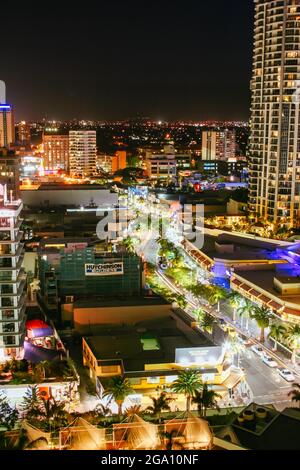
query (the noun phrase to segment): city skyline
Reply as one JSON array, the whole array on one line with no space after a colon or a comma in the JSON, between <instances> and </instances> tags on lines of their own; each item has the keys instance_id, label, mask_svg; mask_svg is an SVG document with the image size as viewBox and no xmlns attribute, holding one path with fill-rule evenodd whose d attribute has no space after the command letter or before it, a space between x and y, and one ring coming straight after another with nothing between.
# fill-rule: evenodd
<instances>
[{"instance_id":1,"label":"city skyline","mask_svg":"<svg viewBox=\"0 0 300 470\"><path fill-rule=\"evenodd\" d=\"M250 83L251 73L253 4L251 0L244 2L233 0L225 3L219 0L212 5L207 5L190 0L190 10L178 2L172 2L172 8L165 4L150 8L133 1L125 6L117 1L82 12L72 8L72 13L60 7L59 15L53 6L46 18L40 10L27 11L23 8L11 13L9 5L4 7L8 18L13 14L14 26L11 41L0 47L2 60L1 77L8 85L8 101L14 105L17 120L58 119L70 119L74 118L107 120L128 118L140 115L167 121L181 119L202 120L207 119L226 120L247 120L249 116ZM10 28L9 22L3 26L4 32ZM18 48L17 61L12 52Z\"/></svg>"}]
</instances>

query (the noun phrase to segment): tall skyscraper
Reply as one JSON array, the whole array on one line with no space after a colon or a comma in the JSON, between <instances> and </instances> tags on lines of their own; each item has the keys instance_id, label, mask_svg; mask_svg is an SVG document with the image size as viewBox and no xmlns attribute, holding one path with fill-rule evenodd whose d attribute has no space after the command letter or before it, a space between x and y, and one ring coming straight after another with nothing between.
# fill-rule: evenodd
<instances>
[{"instance_id":1,"label":"tall skyscraper","mask_svg":"<svg viewBox=\"0 0 300 470\"><path fill-rule=\"evenodd\" d=\"M203 131L202 136L202 160L227 160L236 156L236 135L234 130L225 129L220 131Z\"/></svg>"},{"instance_id":2,"label":"tall skyscraper","mask_svg":"<svg viewBox=\"0 0 300 470\"><path fill-rule=\"evenodd\" d=\"M8 148L12 144L14 143L15 139L15 132L14 123L13 110L11 105L3 103L5 104L0 104L0 147L4 147Z\"/></svg>"},{"instance_id":3,"label":"tall skyscraper","mask_svg":"<svg viewBox=\"0 0 300 470\"><path fill-rule=\"evenodd\" d=\"M299 117L300 89L300 0L255 0L254 56L253 63L251 124L250 151L250 195L249 206L252 213L277 224L293 226L299 225L300 207L300 124Z\"/></svg>"},{"instance_id":4,"label":"tall skyscraper","mask_svg":"<svg viewBox=\"0 0 300 470\"><path fill-rule=\"evenodd\" d=\"M18 180L19 163L18 158L15 157L14 152L4 149L0 151L0 161L1 165L0 172L0 363L12 358L17 358L21 359L23 356L23 345L25 333L26 285L26 276L22 267L23 257L23 245L21 242L22 234L20 231L21 221L20 216L23 205L19 197L19 178Z\"/></svg>"},{"instance_id":5,"label":"tall skyscraper","mask_svg":"<svg viewBox=\"0 0 300 470\"><path fill-rule=\"evenodd\" d=\"M70 166L70 174L74 176L90 176L95 172L96 168L96 156L97 152L96 139L96 131L78 130L80 131L69 131L69 144Z\"/></svg>"},{"instance_id":6,"label":"tall skyscraper","mask_svg":"<svg viewBox=\"0 0 300 470\"><path fill-rule=\"evenodd\" d=\"M43 136L44 158L44 169L47 171L63 170L67 172L69 171L69 135L61 135L53 134L49 135L45 134Z\"/></svg>"}]
</instances>

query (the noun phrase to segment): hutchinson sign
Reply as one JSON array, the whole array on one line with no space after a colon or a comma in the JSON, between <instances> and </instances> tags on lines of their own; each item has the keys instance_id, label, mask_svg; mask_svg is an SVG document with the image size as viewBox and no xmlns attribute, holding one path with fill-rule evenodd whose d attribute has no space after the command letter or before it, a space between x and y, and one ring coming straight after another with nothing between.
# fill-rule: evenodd
<instances>
[{"instance_id":1,"label":"hutchinson sign","mask_svg":"<svg viewBox=\"0 0 300 470\"><path fill-rule=\"evenodd\" d=\"M85 275L88 276L103 276L122 275L124 274L123 263L124 262L118 262L114 263L94 264L85 264Z\"/></svg>"}]
</instances>

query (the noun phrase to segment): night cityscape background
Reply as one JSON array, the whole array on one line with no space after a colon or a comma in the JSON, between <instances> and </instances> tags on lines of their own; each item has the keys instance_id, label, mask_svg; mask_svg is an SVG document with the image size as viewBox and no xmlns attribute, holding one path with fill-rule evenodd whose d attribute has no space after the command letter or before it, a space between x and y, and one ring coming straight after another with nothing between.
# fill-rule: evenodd
<instances>
[{"instance_id":1,"label":"night cityscape background","mask_svg":"<svg viewBox=\"0 0 300 470\"><path fill-rule=\"evenodd\" d=\"M199 451L221 451L299 450L300 418L300 0L234 0L209 2L188 0L184 2L99 2L94 6L52 5L46 10L28 4L3 6L0 89L0 450L96 450L101 464L134 466L146 458L145 452L138 461L134 451L160 451L148 457L151 464L194 465L201 461Z\"/></svg>"}]
</instances>

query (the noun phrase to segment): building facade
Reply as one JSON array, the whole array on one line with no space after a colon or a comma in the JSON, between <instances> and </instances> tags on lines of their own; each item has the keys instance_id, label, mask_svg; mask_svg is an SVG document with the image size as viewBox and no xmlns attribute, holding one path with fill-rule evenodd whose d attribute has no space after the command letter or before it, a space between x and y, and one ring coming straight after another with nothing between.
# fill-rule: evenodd
<instances>
[{"instance_id":1,"label":"building facade","mask_svg":"<svg viewBox=\"0 0 300 470\"><path fill-rule=\"evenodd\" d=\"M14 119L12 106L7 104L0 104L0 147L8 147L15 142L15 136Z\"/></svg>"},{"instance_id":2,"label":"building facade","mask_svg":"<svg viewBox=\"0 0 300 470\"><path fill-rule=\"evenodd\" d=\"M20 228L21 224L20 215L22 208L22 201L8 198L6 184L0 184L0 363L12 358L22 358L23 350L23 343L25 331L25 323L26 293L25 289L26 281L26 276L22 268L23 256L23 246L21 242L21 235Z\"/></svg>"},{"instance_id":3,"label":"building facade","mask_svg":"<svg viewBox=\"0 0 300 470\"><path fill-rule=\"evenodd\" d=\"M94 247L76 248L66 248L53 253L53 250L45 250L40 253L39 260L39 275L41 283L41 293L46 302L49 306L57 304L59 297L63 302L67 297L80 298L90 298L98 296L102 296L106 297L120 295L132 296L139 295L142 285L142 267L140 259L136 256L127 254L113 253L98 253Z\"/></svg>"},{"instance_id":4,"label":"building facade","mask_svg":"<svg viewBox=\"0 0 300 470\"><path fill-rule=\"evenodd\" d=\"M73 176L89 176L95 173L96 169L96 157L97 153L96 136L96 131L87 131L80 130L76 131L69 131L69 143L70 165L70 174Z\"/></svg>"},{"instance_id":5,"label":"building facade","mask_svg":"<svg viewBox=\"0 0 300 470\"><path fill-rule=\"evenodd\" d=\"M236 156L236 134L234 130L225 129L221 131L204 131L202 134L202 160L227 160Z\"/></svg>"},{"instance_id":6,"label":"building facade","mask_svg":"<svg viewBox=\"0 0 300 470\"><path fill-rule=\"evenodd\" d=\"M43 135L44 159L44 171L54 171L61 170L69 172L69 135L61 135L53 134L51 135Z\"/></svg>"},{"instance_id":7,"label":"building facade","mask_svg":"<svg viewBox=\"0 0 300 470\"><path fill-rule=\"evenodd\" d=\"M250 173L250 210L255 217L259 216L276 224L292 226L298 226L300 213L300 129L299 125L300 81L300 0L255 0L254 56L253 61L251 126L250 149L251 164Z\"/></svg>"}]
</instances>

